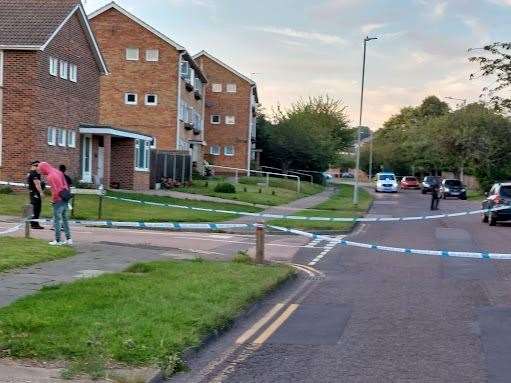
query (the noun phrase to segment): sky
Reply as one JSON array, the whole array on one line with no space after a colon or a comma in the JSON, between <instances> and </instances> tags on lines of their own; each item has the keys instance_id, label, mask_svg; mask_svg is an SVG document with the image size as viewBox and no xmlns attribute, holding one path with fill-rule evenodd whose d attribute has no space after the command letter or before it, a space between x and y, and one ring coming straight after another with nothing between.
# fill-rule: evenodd
<instances>
[{"instance_id":1,"label":"sky","mask_svg":"<svg viewBox=\"0 0 511 383\"><path fill-rule=\"evenodd\" d=\"M478 69L476 64L468 62L469 48L479 48L492 41L511 41L511 0L235 0L117 0L118 4L186 48L192 55L204 49L257 82L261 102L268 115L278 105L285 108L302 98L326 94L342 100L352 125L358 125L363 44L363 38L368 35L379 39L368 43L363 124L374 130L380 128L385 120L405 106L416 105L427 95L436 95L455 107L458 102L443 98L450 97L477 101L483 87L492 82L487 79L470 80L469 76ZM110 2L109 0L83 0L88 13Z\"/></svg>"}]
</instances>

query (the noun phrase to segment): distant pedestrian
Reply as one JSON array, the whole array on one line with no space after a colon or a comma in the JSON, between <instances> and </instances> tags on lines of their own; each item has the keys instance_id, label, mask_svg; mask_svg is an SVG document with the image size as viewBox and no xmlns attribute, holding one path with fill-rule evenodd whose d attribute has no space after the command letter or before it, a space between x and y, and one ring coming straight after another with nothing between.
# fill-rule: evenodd
<instances>
[{"instance_id":1,"label":"distant pedestrian","mask_svg":"<svg viewBox=\"0 0 511 383\"><path fill-rule=\"evenodd\" d=\"M39 220L42 206L43 189L43 185L41 181L41 177L37 170L37 166L39 165L39 161L32 161L31 164L30 171L27 176L27 182L29 191L30 203L32 205L33 211L32 220ZM32 221L30 226L34 229L44 229L39 222Z\"/></svg>"},{"instance_id":2,"label":"distant pedestrian","mask_svg":"<svg viewBox=\"0 0 511 383\"><path fill-rule=\"evenodd\" d=\"M54 217L55 240L51 242L49 244L58 246L63 244L72 245L73 243L71 236L68 219L68 203L71 198L71 194L63 173L45 162L41 162L38 166L37 169L40 174L44 175L51 188ZM62 227L63 227L66 238L65 242L61 242L61 233Z\"/></svg>"},{"instance_id":3,"label":"distant pedestrian","mask_svg":"<svg viewBox=\"0 0 511 383\"><path fill-rule=\"evenodd\" d=\"M438 182L436 180L432 186L432 191L431 208L432 212L433 210L437 210L439 209L440 193L440 186Z\"/></svg>"},{"instance_id":4,"label":"distant pedestrian","mask_svg":"<svg viewBox=\"0 0 511 383\"><path fill-rule=\"evenodd\" d=\"M72 179L66 173L67 169L65 165L61 164L60 166L59 164L59 169L64 175L68 189L70 189L73 185Z\"/></svg>"}]
</instances>

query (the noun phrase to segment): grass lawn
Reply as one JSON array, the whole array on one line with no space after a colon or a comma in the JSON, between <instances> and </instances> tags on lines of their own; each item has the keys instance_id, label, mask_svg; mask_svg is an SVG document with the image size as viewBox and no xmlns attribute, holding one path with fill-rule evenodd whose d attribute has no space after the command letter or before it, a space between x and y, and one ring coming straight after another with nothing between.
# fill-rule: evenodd
<instances>
[{"instance_id":1,"label":"grass lawn","mask_svg":"<svg viewBox=\"0 0 511 383\"><path fill-rule=\"evenodd\" d=\"M47 288L36 294L22 299L0 310L0 349L5 354L17 358L29 358L39 360L62 360L71 362L71 374L84 372L97 377L101 376L105 366L113 363L134 366L159 365L171 371L178 367L179 355L188 348L199 346L206 336L214 331L225 328L248 306L291 276L294 272L286 266L257 266L244 263L197 261L182 261L155 262L132 265L124 273L110 274Z\"/></svg>"},{"instance_id":2,"label":"grass lawn","mask_svg":"<svg viewBox=\"0 0 511 383\"><path fill-rule=\"evenodd\" d=\"M0 247L2 250L0 258L0 272L10 269L20 267L27 266L46 261L54 260L75 255L75 250L71 247L66 246L58 247L49 246L46 242L34 239L29 239L0 236Z\"/></svg>"},{"instance_id":3,"label":"grass lawn","mask_svg":"<svg viewBox=\"0 0 511 383\"><path fill-rule=\"evenodd\" d=\"M157 207L144 205L139 205L127 202L104 199L102 219L118 221L137 221L141 220L149 222L167 221L178 222L219 222L235 218L238 215L219 213L214 213L174 208ZM263 210L255 207L221 203L182 200L169 197L152 196L114 192L109 192L110 195L132 199L198 207L250 212L257 212ZM89 195L77 195L75 201L74 218L84 220L94 220L98 218L98 197ZM28 203L28 193L15 193L11 194L0 194L0 215L14 215L19 216L24 205ZM52 217L50 201L48 197L43 202L43 217Z\"/></svg>"},{"instance_id":4,"label":"grass lawn","mask_svg":"<svg viewBox=\"0 0 511 383\"><path fill-rule=\"evenodd\" d=\"M480 202L483 201L486 197L484 194L484 192L473 190L469 190L467 194L467 200L476 202Z\"/></svg>"},{"instance_id":5,"label":"grass lawn","mask_svg":"<svg viewBox=\"0 0 511 383\"><path fill-rule=\"evenodd\" d=\"M308 183L309 182L302 182L302 192L298 193L296 189L296 182L287 180L281 180L273 178L270 179L270 187L258 186L258 183L265 184L267 180L257 177L241 177L238 184L235 184L231 181L227 181L236 185L236 193L219 193L214 191L215 186L219 183L226 182L226 179L200 180L194 180L192 186L176 189L176 191L179 191L216 197L263 205L274 206L288 203L302 197L318 193L324 190L322 186Z\"/></svg>"},{"instance_id":6,"label":"grass lawn","mask_svg":"<svg viewBox=\"0 0 511 383\"><path fill-rule=\"evenodd\" d=\"M314 217L361 217L367 212L373 199L369 192L362 188L359 189L359 202L358 206L354 206L352 202L354 186L350 185L342 184L339 191L329 199L323 203L316 205L310 210L305 210L294 213L292 215ZM301 220L296 220L278 219L270 221L270 224L286 227L308 230L334 230L345 231L350 230L355 223L349 222L307 221Z\"/></svg>"}]
</instances>

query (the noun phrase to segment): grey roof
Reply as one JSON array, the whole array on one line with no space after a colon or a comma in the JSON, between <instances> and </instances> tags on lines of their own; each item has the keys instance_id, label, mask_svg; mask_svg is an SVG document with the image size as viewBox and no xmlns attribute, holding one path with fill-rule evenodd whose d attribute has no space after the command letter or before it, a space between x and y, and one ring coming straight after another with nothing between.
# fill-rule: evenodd
<instances>
[{"instance_id":1,"label":"grey roof","mask_svg":"<svg viewBox=\"0 0 511 383\"><path fill-rule=\"evenodd\" d=\"M0 0L0 46L40 46L44 45L59 26L67 17L76 5L80 4L80 0Z\"/></svg>"}]
</instances>

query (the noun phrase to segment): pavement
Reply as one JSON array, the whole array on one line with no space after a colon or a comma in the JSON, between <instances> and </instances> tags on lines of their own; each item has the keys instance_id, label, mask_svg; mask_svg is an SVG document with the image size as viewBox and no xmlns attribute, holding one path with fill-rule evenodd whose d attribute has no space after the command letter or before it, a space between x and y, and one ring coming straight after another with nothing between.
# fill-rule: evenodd
<instances>
[{"instance_id":1,"label":"pavement","mask_svg":"<svg viewBox=\"0 0 511 383\"><path fill-rule=\"evenodd\" d=\"M511 381L511 261L478 260L382 253L364 249L335 246L307 274L303 274L296 282L265 300L237 323L229 332L213 341L197 353L188 356L190 371L175 376L168 382L244 382L365 382L480 382L501 383ZM459 218L417 222L359 225L349 239L354 241L424 249L470 251L510 251L511 224L501 224L494 228L482 223L477 215ZM430 198L415 191L407 191L394 195L378 194L369 214L382 217L422 215L428 211ZM479 208L479 203L455 200L441 200L440 207L442 214ZM315 258L305 248L295 254L293 262L306 266Z\"/></svg>"}]
</instances>

